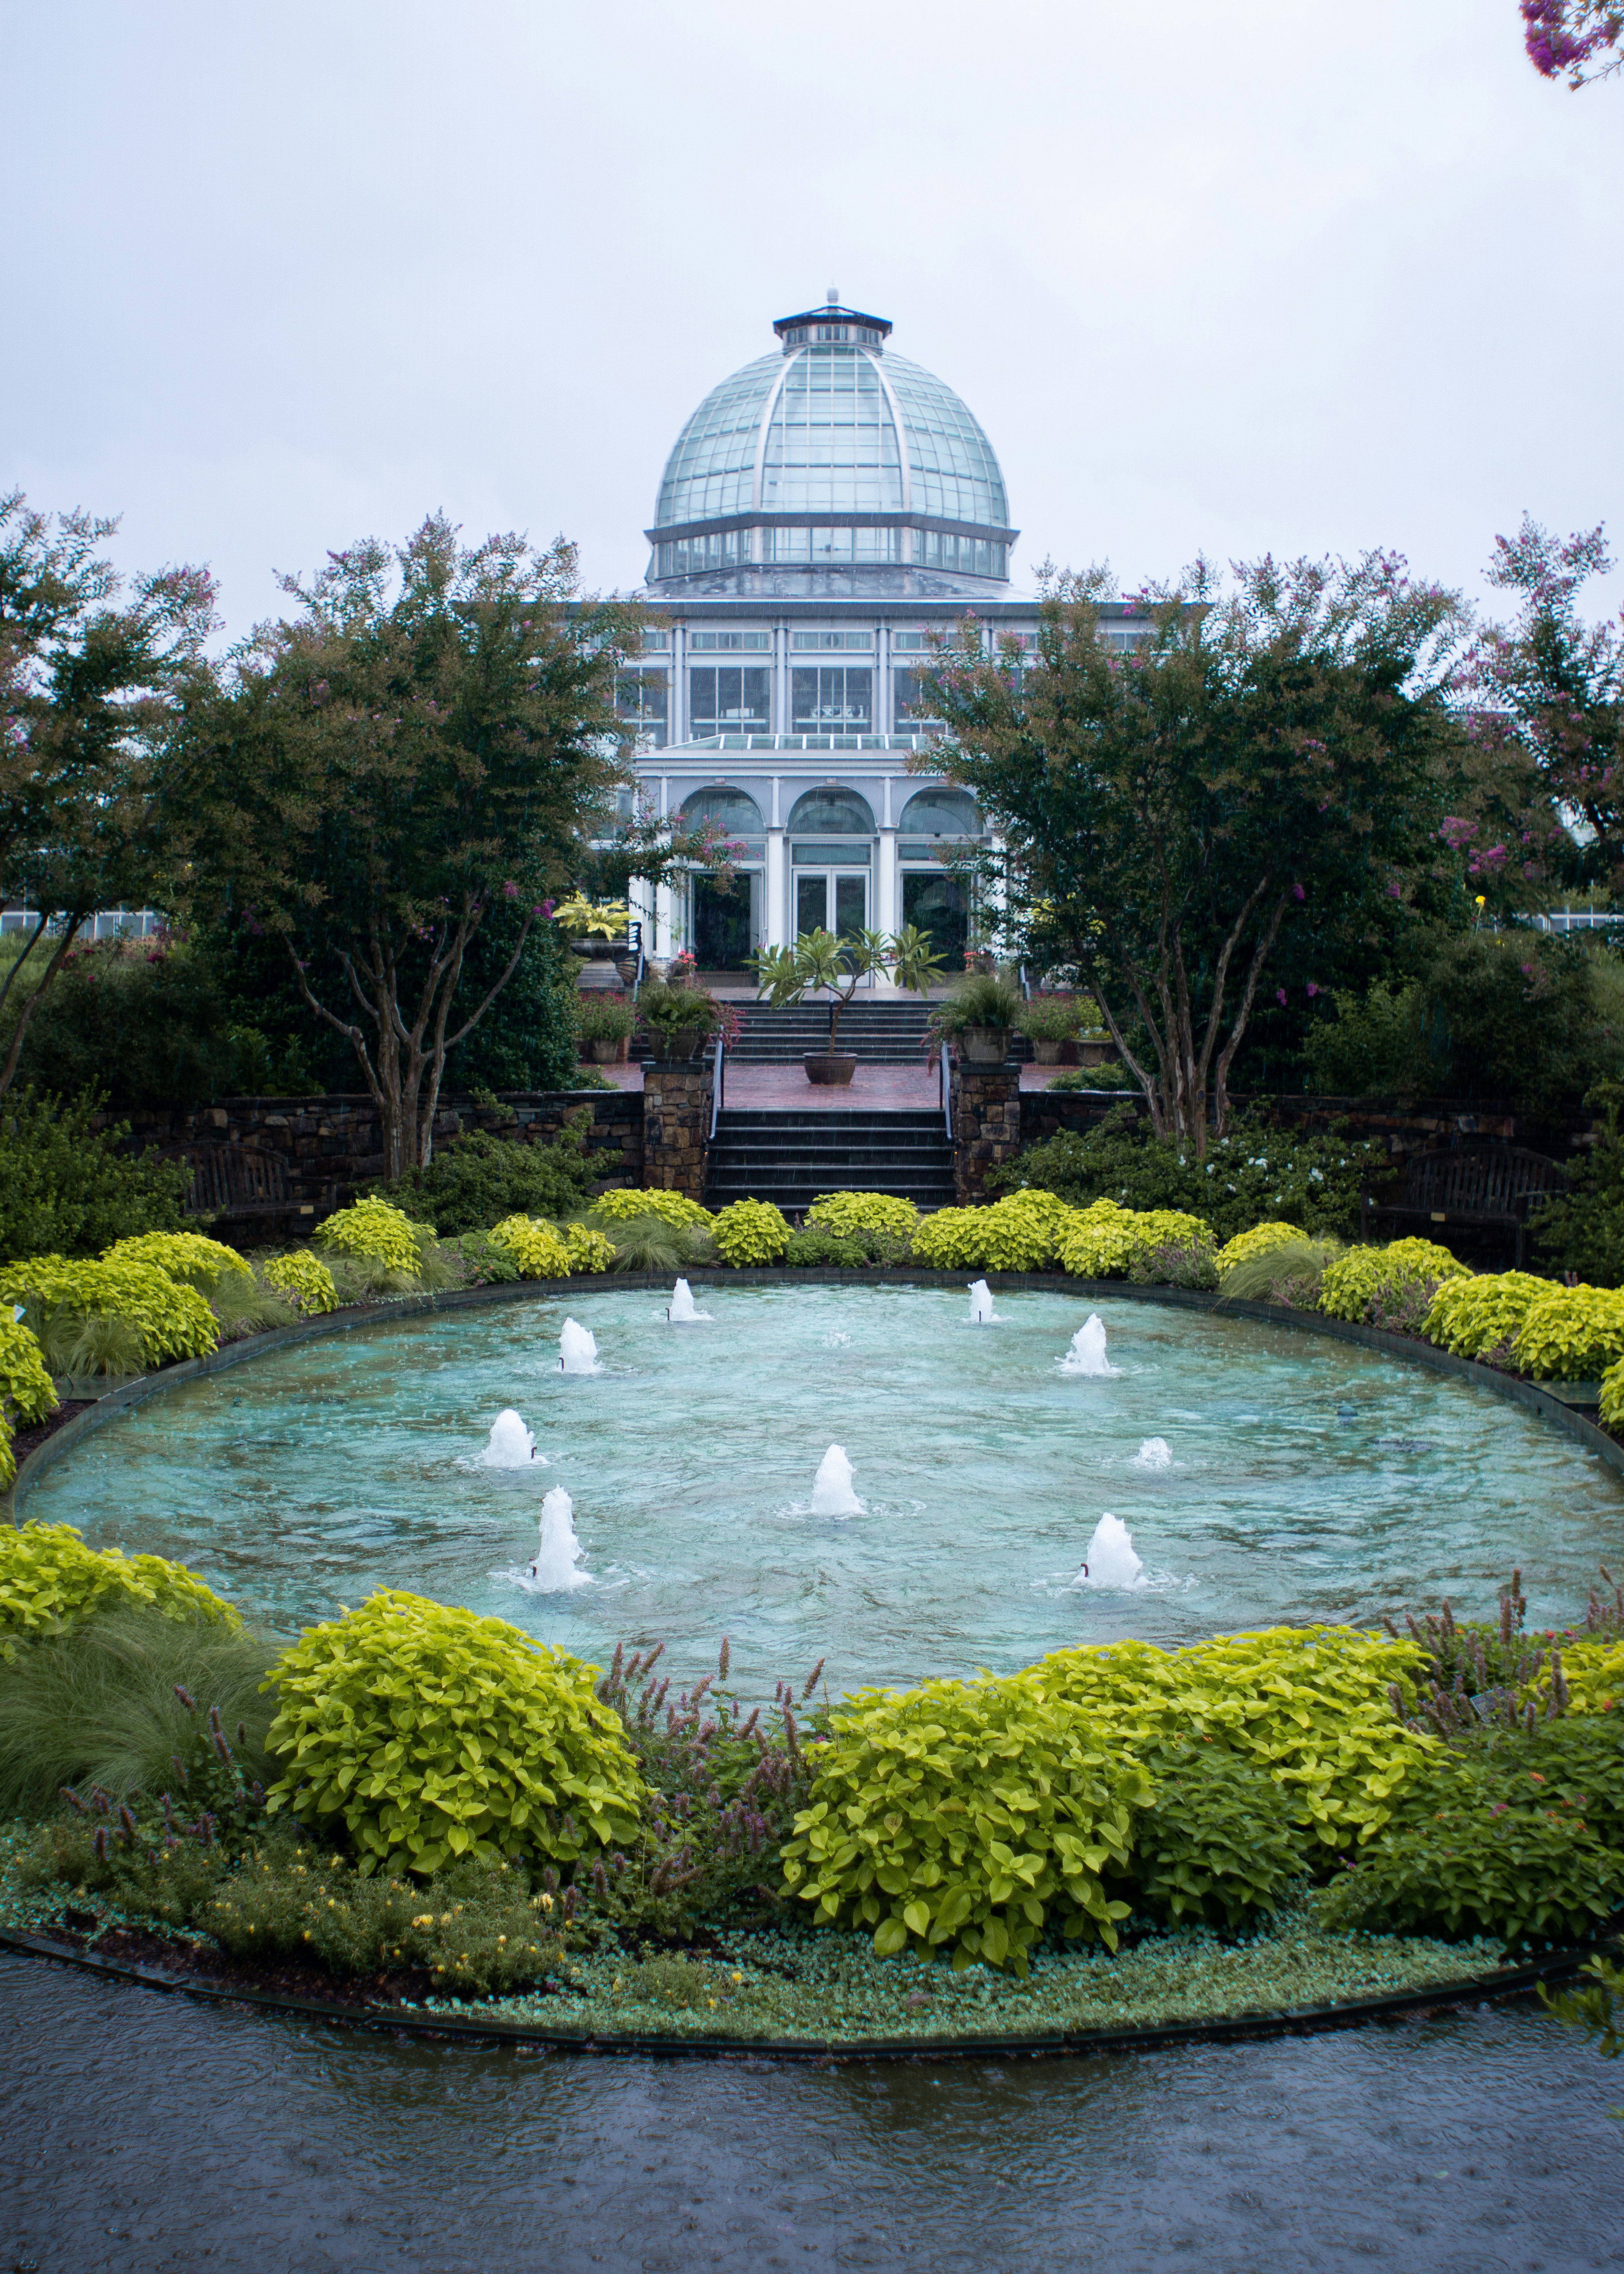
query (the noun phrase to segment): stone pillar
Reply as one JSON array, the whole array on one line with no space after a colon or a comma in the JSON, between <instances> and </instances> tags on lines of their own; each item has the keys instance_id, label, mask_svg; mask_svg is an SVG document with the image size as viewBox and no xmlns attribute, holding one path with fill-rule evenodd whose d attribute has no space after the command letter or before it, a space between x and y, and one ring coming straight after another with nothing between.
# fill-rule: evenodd
<instances>
[{"instance_id":1,"label":"stone pillar","mask_svg":"<svg viewBox=\"0 0 1624 2274\"><path fill-rule=\"evenodd\" d=\"M978 1204L985 1199L984 1184L987 1170L1014 1157L1020 1146L1020 1070L1018 1063L974 1066L960 1063L953 1069L952 1114L955 1194L959 1206Z\"/></svg>"},{"instance_id":2,"label":"stone pillar","mask_svg":"<svg viewBox=\"0 0 1624 2274\"><path fill-rule=\"evenodd\" d=\"M703 1199L710 1101L710 1067L709 1062L695 1060L679 1065L644 1065L643 1188L676 1191L699 1202Z\"/></svg>"}]
</instances>

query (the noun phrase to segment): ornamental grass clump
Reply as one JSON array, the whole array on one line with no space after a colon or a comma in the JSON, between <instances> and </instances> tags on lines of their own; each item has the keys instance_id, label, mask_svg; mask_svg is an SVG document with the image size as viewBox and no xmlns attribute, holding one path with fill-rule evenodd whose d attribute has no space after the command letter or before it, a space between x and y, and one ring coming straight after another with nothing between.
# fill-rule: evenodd
<instances>
[{"instance_id":1,"label":"ornamental grass clump","mask_svg":"<svg viewBox=\"0 0 1624 2274\"><path fill-rule=\"evenodd\" d=\"M489 1236L492 1244L512 1256L523 1278L553 1280L568 1277L571 1268L570 1250L566 1239L553 1224L539 1219L515 1215L493 1226Z\"/></svg>"},{"instance_id":2,"label":"ornamental grass clump","mask_svg":"<svg viewBox=\"0 0 1624 2274\"><path fill-rule=\"evenodd\" d=\"M774 1204L743 1199L721 1210L713 1219L712 1234L720 1260L734 1268L767 1265L782 1259L790 1236L786 1218Z\"/></svg>"},{"instance_id":3,"label":"ornamental grass clump","mask_svg":"<svg viewBox=\"0 0 1624 2274\"><path fill-rule=\"evenodd\" d=\"M156 1265L128 1258L90 1261L48 1254L0 1266L0 1302L23 1306L28 1324L43 1327L47 1318L66 1313L79 1320L118 1318L127 1321L139 1337L141 1364L144 1367L207 1355L218 1346L218 1323L207 1300L195 1286L177 1283Z\"/></svg>"},{"instance_id":4,"label":"ornamental grass clump","mask_svg":"<svg viewBox=\"0 0 1624 2274\"><path fill-rule=\"evenodd\" d=\"M1334 1239L1298 1239L1266 1247L1231 1264L1221 1276L1219 1303L1267 1302L1300 1310L1314 1310L1320 1306L1326 1271L1344 1252L1342 1242Z\"/></svg>"},{"instance_id":5,"label":"ornamental grass clump","mask_svg":"<svg viewBox=\"0 0 1624 2274\"><path fill-rule=\"evenodd\" d=\"M1221 1278L1238 1266L1277 1248L1302 1241L1304 1236L1299 1228L1279 1221L1264 1222L1229 1239L1218 1251L1214 1260Z\"/></svg>"},{"instance_id":6,"label":"ornamental grass clump","mask_svg":"<svg viewBox=\"0 0 1624 2274\"><path fill-rule=\"evenodd\" d=\"M1586 1286L1549 1287L1529 1305L1511 1346L1517 1369L1538 1380L1598 1381L1624 1357L1624 1292Z\"/></svg>"},{"instance_id":7,"label":"ornamental grass clump","mask_svg":"<svg viewBox=\"0 0 1624 2274\"><path fill-rule=\"evenodd\" d=\"M595 1669L558 1650L535 1645L515 1626L399 1591L380 1591L357 1611L305 1630L273 1669L281 1704L267 1743L283 1766L269 1801L330 1838L343 1829L365 1873L384 1867L426 1875L464 1856L568 1864L635 1837L643 1799L642 1781L618 1716L594 1695Z\"/></svg>"},{"instance_id":8,"label":"ornamental grass clump","mask_svg":"<svg viewBox=\"0 0 1624 2274\"><path fill-rule=\"evenodd\" d=\"M1455 1355L1474 1359L1513 1344L1533 1302L1553 1292L1553 1282L1522 1271L1447 1278L1438 1288L1421 1324L1425 1338Z\"/></svg>"},{"instance_id":9,"label":"ornamental grass clump","mask_svg":"<svg viewBox=\"0 0 1624 2274\"><path fill-rule=\"evenodd\" d=\"M1068 1935L1091 1934L1112 1948L1130 1906L1107 1891L1106 1874L1126 1871L1136 1817L1153 1797L1150 1776L1070 1698L1038 1693L1022 1681L983 1677L972 1683L936 1680L908 1692L860 1691L831 1714L809 1798L783 1852L786 1885L819 1922L871 1930L876 1954L951 1954L956 1970L979 1962L1026 1974L1030 1948L1051 1924Z\"/></svg>"},{"instance_id":10,"label":"ornamental grass clump","mask_svg":"<svg viewBox=\"0 0 1624 2274\"><path fill-rule=\"evenodd\" d=\"M415 1224L402 1209L375 1195L365 1197L326 1219L312 1235L315 1242L336 1254L377 1263L387 1270L416 1278L421 1276L423 1242L436 1236L432 1227Z\"/></svg>"},{"instance_id":11,"label":"ornamental grass clump","mask_svg":"<svg viewBox=\"0 0 1624 2274\"><path fill-rule=\"evenodd\" d=\"M266 1283L285 1294L296 1310L306 1315L329 1314L339 1307L338 1296L333 1275L326 1263L305 1250L271 1258L262 1268Z\"/></svg>"},{"instance_id":12,"label":"ornamental grass clump","mask_svg":"<svg viewBox=\"0 0 1624 2274\"><path fill-rule=\"evenodd\" d=\"M233 1630L241 1627L240 1614L183 1565L153 1555L125 1555L119 1550L95 1551L87 1547L74 1526L29 1523L19 1528L0 1525L0 1660L11 1661L19 1645L117 1603L151 1606L165 1617L181 1621L211 1619Z\"/></svg>"},{"instance_id":13,"label":"ornamental grass clump","mask_svg":"<svg viewBox=\"0 0 1624 2274\"><path fill-rule=\"evenodd\" d=\"M1441 1282L1470 1276L1444 1246L1421 1239L1409 1237L1385 1246L1355 1246L1336 1260L1324 1272L1320 1308L1328 1315L1394 1331L1418 1333Z\"/></svg>"}]
</instances>

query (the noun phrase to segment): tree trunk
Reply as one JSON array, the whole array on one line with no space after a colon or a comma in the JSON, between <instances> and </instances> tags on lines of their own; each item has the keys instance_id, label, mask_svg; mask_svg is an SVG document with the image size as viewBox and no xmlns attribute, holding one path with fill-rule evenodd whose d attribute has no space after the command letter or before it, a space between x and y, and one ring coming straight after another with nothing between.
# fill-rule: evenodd
<instances>
[{"instance_id":1,"label":"tree trunk","mask_svg":"<svg viewBox=\"0 0 1624 2274\"><path fill-rule=\"evenodd\" d=\"M33 992L22 999L18 1017L0 1073L0 1098L5 1097L13 1083L26 1035L37 1008L60 969L86 918L78 915L71 918L46 969ZM27 952L37 943L48 919L44 915ZM10 976L15 978L17 966Z\"/></svg>"}]
</instances>

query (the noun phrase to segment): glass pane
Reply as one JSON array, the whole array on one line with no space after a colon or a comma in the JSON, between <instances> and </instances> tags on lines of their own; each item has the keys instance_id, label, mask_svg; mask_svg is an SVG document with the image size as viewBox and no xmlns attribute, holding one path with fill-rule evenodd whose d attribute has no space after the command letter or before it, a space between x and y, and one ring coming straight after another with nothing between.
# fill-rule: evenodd
<instances>
[{"instance_id":1,"label":"glass pane","mask_svg":"<svg viewBox=\"0 0 1624 2274\"><path fill-rule=\"evenodd\" d=\"M836 930L838 937L848 937L867 925L868 878L864 876L842 876L835 878L836 915Z\"/></svg>"},{"instance_id":2,"label":"glass pane","mask_svg":"<svg viewBox=\"0 0 1624 2274\"><path fill-rule=\"evenodd\" d=\"M870 725L872 712L872 672L868 669L849 669L845 673L844 704L841 715L846 724L864 730Z\"/></svg>"},{"instance_id":3,"label":"glass pane","mask_svg":"<svg viewBox=\"0 0 1624 2274\"><path fill-rule=\"evenodd\" d=\"M967 887L959 880L943 876L905 872L902 878L903 923L914 925L928 935L933 948L946 958L946 968L952 972L962 971L968 926L970 898Z\"/></svg>"},{"instance_id":4,"label":"glass pane","mask_svg":"<svg viewBox=\"0 0 1624 2274\"><path fill-rule=\"evenodd\" d=\"M798 730L814 729L817 724L818 687L819 673L816 667L796 667L792 672L792 702L793 727Z\"/></svg>"},{"instance_id":5,"label":"glass pane","mask_svg":"<svg viewBox=\"0 0 1624 2274\"><path fill-rule=\"evenodd\" d=\"M827 900L827 878L823 875L803 875L796 877L796 931L798 936L826 926L828 912Z\"/></svg>"},{"instance_id":6,"label":"glass pane","mask_svg":"<svg viewBox=\"0 0 1624 2274\"><path fill-rule=\"evenodd\" d=\"M698 876L693 879L693 948L699 967L705 970L738 970L747 968L755 951L756 933L753 907L753 889L759 891L759 878L739 877L731 892L723 892L713 878Z\"/></svg>"}]
</instances>

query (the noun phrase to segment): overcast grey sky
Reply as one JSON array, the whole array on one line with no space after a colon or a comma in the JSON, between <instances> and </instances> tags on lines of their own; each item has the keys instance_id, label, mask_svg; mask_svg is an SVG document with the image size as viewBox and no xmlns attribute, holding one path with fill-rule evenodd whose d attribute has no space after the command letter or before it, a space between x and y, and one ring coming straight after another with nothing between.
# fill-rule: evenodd
<instances>
[{"instance_id":1,"label":"overcast grey sky","mask_svg":"<svg viewBox=\"0 0 1624 2274\"><path fill-rule=\"evenodd\" d=\"M1528 510L1563 529L1605 519L1623 544L1620 440L1624 82L1573 94L1539 79L1522 57L1516 0L834 0L793 11L734 0L583 5L520 0L0 0L5 263L0 484L22 483L38 504L123 512L124 559L212 561L234 634L279 604L273 577L363 533L396 538L441 506L474 537L500 527L576 538L590 586L637 584L662 462L687 414L718 379L771 346L771 320L838 288L968 400L1000 453L1021 538L1015 570L1109 556L1128 587L1191 556L1399 546L1419 569L1475 591L1493 537Z\"/></svg>"}]
</instances>

